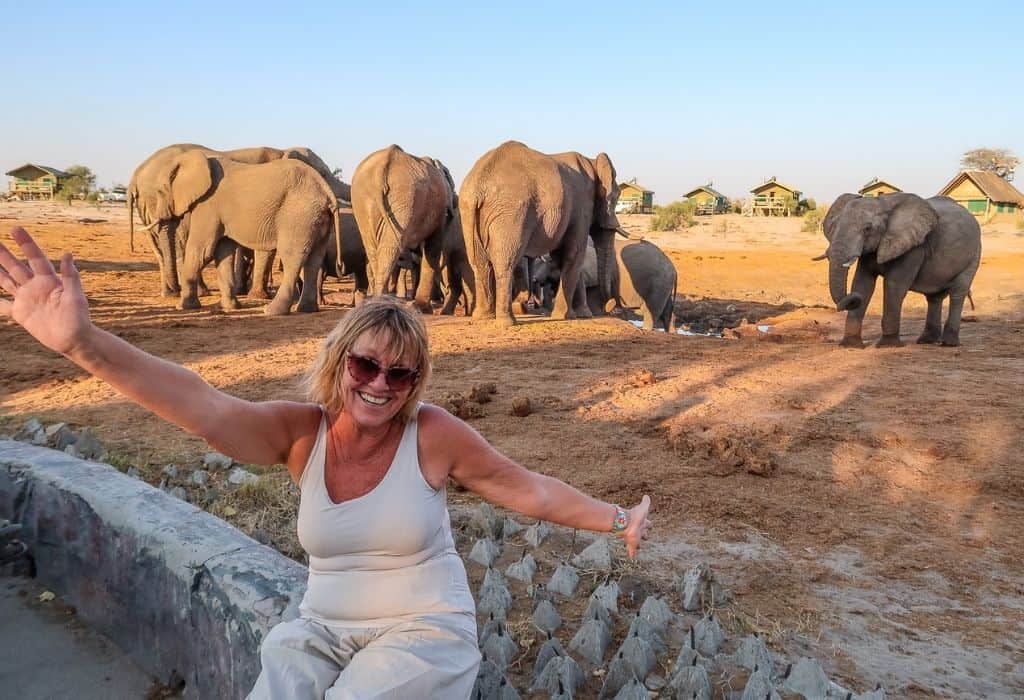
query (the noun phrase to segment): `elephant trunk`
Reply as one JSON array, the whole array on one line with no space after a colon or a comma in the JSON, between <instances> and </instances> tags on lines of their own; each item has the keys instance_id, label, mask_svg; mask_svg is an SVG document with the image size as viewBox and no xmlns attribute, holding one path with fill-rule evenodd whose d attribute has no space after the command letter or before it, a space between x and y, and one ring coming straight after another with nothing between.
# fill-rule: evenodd
<instances>
[{"instance_id":1,"label":"elephant trunk","mask_svg":"<svg viewBox=\"0 0 1024 700\"><path fill-rule=\"evenodd\" d=\"M848 311L858 308L864 300L859 293L847 291L847 283L849 266L833 259L830 263L829 272L829 284L831 296L837 307L837 311Z\"/></svg>"},{"instance_id":2,"label":"elephant trunk","mask_svg":"<svg viewBox=\"0 0 1024 700\"><path fill-rule=\"evenodd\" d=\"M597 260L597 268L598 286L603 302L613 297L612 270L616 264L614 243L615 229L598 229L594 236L595 251Z\"/></svg>"},{"instance_id":3,"label":"elephant trunk","mask_svg":"<svg viewBox=\"0 0 1024 700\"><path fill-rule=\"evenodd\" d=\"M133 189L129 188L127 195L127 206L129 219L130 247L130 251L134 253L135 252L134 245L134 196Z\"/></svg>"}]
</instances>

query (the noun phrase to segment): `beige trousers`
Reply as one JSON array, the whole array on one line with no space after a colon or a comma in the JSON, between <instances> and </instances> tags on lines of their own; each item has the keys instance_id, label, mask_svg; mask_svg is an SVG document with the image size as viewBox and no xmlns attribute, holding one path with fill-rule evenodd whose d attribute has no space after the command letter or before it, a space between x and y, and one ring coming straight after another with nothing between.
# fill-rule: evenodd
<instances>
[{"instance_id":1,"label":"beige trousers","mask_svg":"<svg viewBox=\"0 0 1024 700\"><path fill-rule=\"evenodd\" d=\"M413 699L465 700L470 697L481 658L477 643L475 621L470 615L452 613L431 615L382 627L358 628L327 626L306 618L300 618L276 625L263 640L260 651L262 670L248 700L314 699L318 700Z\"/></svg>"}]
</instances>

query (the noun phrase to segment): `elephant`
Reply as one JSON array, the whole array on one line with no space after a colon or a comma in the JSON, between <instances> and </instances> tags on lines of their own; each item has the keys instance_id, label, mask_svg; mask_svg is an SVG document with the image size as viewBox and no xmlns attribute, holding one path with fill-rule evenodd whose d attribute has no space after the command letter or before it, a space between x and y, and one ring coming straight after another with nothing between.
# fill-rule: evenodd
<instances>
[{"instance_id":1,"label":"elephant","mask_svg":"<svg viewBox=\"0 0 1024 700\"><path fill-rule=\"evenodd\" d=\"M668 256L659 248L648 241L634 240L615 246L615 265L612 269L611 282L611 293L608 297L601 292L597 272L597 254L593 246L588 244L576 294L576 303L586 303L593 315L603 315L611 300L622 311L639 308L643 316L643 328L652 331L658 321L667 332L675 332L674 307L677 290L677 271ZM538 260L531 277L536 295L540 296L542 305L551 309L553 290L557 289L560 281L560 271L552 258Z\"/></svg>"},{"instance_id":2,"label":"elephant","mask_svg":"<svg viewBox=\"0 0 1024 700\"><path fill-rule=\"evenodd\" d=\"M515 324L512 308L515 269L522 258L552 254L558 259L563 285L553 313L558 318L590 317L592 313L585 304L573 306L573 299L589 236L597 251L598 275L601 289L610 294L610 268L614 264L613 239L616 231L621 229L614 211L619 192L615 170L608 156L603 153L592 159L575 152L543 154L515 141L508 141L483 155L475 164L462 184L459 201L468 256L476 281L474 319L495 318L502 326Z\"/></svg>"},{"instance_id":3,"label":"elephant","mask_svg":"<svg viewBox=\"0 0 1024 700\"><path fill-rule=\"evenodd\" d=\"M221 305L225 310L237 308L233 280L232 258L238 244L264 254L275 249L283 267L283 276L275 297L265 309L267 315L289 314L300 272L305 280L316 280L330 234L338 235L340 227L337 200L325 181L313 168L297 160L283 159L255 165L244 163L222 156L210 156L202 149L190 149L164 160L164 171L153 178L160 184L147 209L155 221L180 220L179 229L186 231L184 256L181 268L181 309L194 309L200 306L196 293L197 282L202 266L216 259L221 283ZM303 286L298 307L301 312L317 311L316 286L314 282Z\"/></svg>"},{"instance_id":4,"label":"elephant","mask_svg":"<svg viewBox=\"0 0 1024 700\"><path fill-rule=\"evenodd\" d=\"M839 311L848 311L841 346L862 348L862 322L879 276L884 277L882 335L876 346L900 346L901 307L906 294L912 290L924 295L928 305L925 327L917 342L957 346L964 299L968 296L981 256L981 236L979 223L967 210L949 197L939 196L926 199L911 193L893 193L870 198L848 193L840 196L829 210L822 224L829 248L817 260L829 259L829 292ZM945 327L941 326L943 301L947 296L951 299ZM857 262L851 289L847 290L848 268Z\"/></svg>"},{"instance_id":5,"label":"elephant","mask_svg":"<svg viewBox=\"0 0 1024 700\"><path fill-rule=\"evenodd\" d=\"M458 271L459 261L451 253L460 247L461 229L458 214L458 201L453 181L448 170L439 160L411 155L395 144L369 154L357 167L352 178L352 205L367 257L370 294L384 294L402 250L420 250L422 255L421 271L414 303L421 311L432 312L430 299L437 275L444 269L448 271L451 287L459 285L465 271Z\"/></svg>"},{"instance_id":6,"label":"elephant","mask_svg":"<svg viewBox=\"0 0 1024 700\"><path fill-rule=\"evenodd\" d=\"M199 150L211 156L218 156L242 163L259 164L287 158L304 161L318 172L339 199L351 199L350 187L333 176L327 165L310 149L303 147L280 149L265 146L219 151L197 144L186 143L167 146L155 152L136 168L130 181L127 193L130 227L130 245L134 251L134 211L137 210L144 227L149 233L161 274L161 295L176 296L180 294L179 266L182 260L186 233L180 226L180 219L174 217L162 219L155 218L156 208L154 203L164 182L163 178L169 167L179 155L188 151ZM269 271L272 260L263 260L258 263Z\"/></svg>"},{"instance_id":7,"label":"elephant","mask_svg":"<svg viewBox=\"0 0 1024 700\"><path fill-rule=\"evenodd\" d=\"M323 304L323 280L329 276L340 279L347 275L352 275L354 284L353 305L359 304L366 295L368 288L367 259L352 208L341 205L339 209L339 236L329 238L322 264L318 294L319 299ZM338 253L340 243L341 254Z\"/></svg>"}]
</instances>

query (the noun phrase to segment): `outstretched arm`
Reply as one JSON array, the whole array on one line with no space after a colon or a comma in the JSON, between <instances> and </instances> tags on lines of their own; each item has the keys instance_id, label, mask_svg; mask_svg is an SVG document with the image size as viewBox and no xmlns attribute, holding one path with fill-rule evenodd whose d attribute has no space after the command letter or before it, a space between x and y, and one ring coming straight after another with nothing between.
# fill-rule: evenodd
<instances>
[{"instance_id":1,"label":"outstretched arm","mask_svg":"<svg viewBox=\"0 0 1024 700\"><path fill-rule=\"evenodd\" d=\"M449 476L488 501L531 517L571 527L601 532L611 532L616 513L614 505L589 496L559 479L530 471L501 453L463 421L436 407L426 407L420 412L421 424L427 424L425 444L427 450L444 452L451 465ZM618 534L625 540L630 557L634 557L640 542L651 525L649 518L650 498L645 494L640 503L628 509L628 527Z\"/></svg>"},{"instance_id":2,"label":"outstretched arm","mask_svg":"<svg viewBox=\"0 0 1024 700\"><path fill-rule=\"evenodd\" d=\"M128 398L165 419L202 438L226 454L241 461L266 464L286 463L292 471L296 441L311 426L315 433L319 412L314 406L285 402L252 403L228 395L207 384L199 375L179 365L157 358L92 324L79 275L70 253L63 254L59 276L46 256L24 229L15 227L11 235L27 259L27 264L20 261L0 242L0 287L14 298L0 298L0 315L12 318L43 345L60 353Z\"/></svg>"}]
</instances>

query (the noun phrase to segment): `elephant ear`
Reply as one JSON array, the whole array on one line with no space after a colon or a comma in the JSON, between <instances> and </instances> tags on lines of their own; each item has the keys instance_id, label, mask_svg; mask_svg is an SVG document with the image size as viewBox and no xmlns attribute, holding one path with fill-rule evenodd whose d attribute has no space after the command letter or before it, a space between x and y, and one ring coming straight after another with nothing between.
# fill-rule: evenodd
<instances>
[{"instance_id":1,"label":"elephant ear","mask_svg":"<svg viewBox=\"0 0 1024 700\"><path fill-rule=\"evenodd\" d=\"M619 225L614 213L614 203L613 198L617 197L616 176L616 171L608 155L602 151L593 161L597 176L595 199L595 210L597 221L603 228L616 229Z\"/></svg>"},{"instance_id":2,"label":"elephant ear","mask_svg":"<svg viewBox=\"0 0 1024 700\"><path fill-rule=\"evenodd\" d=\"M200 151L189 151L176 158L169 172L166 190L170 192L170 202L160 201L161 212L170 212L170 216L163 216L159 218L179 218L189 211L194 203L206 195L213 185L211 167L206 154Z\"/></svg>"},{"instance_id":3,"label":"elephant ear","mask_svg":"<svg viewBox=\"0 0 1024 700\"><path fill-rule=\"evenodd\" d=\"M916 195L907 193L886 194L880 198L885 206L890 209L886 230L882 237L875 256L879 263L890 261L904 254L914 247L923 243L928 235L938 223L938 216L932 207L922 198Z\"/></svg>"},{"instance_id":4,"label":"elephant ear","mask_svg":"<svg viewBox=\"0 0 1024 700\"><path fill-rule=\"evenodd\" d=\"M861 198L860 194L846 193L840 196L829 208L822 224L823 231L827 240L831 242L834 236L834 232L836 224L842 212L850 202Z\"/></svg>"}]
</instances>

